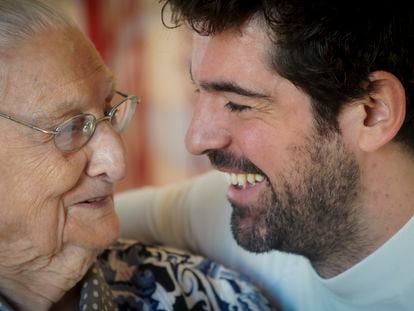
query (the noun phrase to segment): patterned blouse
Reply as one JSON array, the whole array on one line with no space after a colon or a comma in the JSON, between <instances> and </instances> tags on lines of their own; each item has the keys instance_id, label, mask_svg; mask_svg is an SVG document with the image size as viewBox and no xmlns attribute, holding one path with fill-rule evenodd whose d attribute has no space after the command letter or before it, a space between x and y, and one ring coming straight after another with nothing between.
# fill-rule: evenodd
<instances>
[{"instance_id":1,"label":"patterned blouse","mask_svg":"<svg viewBox=\"0 0 414 311\"><path fill-rule=\"evenodd\" d=\"M245 277L202 257L189 254L176 249L158 246L151 246L128 240L121 240L101 255L100 254L96 263L88 272L84 279L80 295L79 310L85 311L94 310L141 310L145 311L160 310L175 310L179 311L190 310L232 310L255 311L276 310ZM0 299L0 311L13 310Z\"/></svg>"}]
</instances>

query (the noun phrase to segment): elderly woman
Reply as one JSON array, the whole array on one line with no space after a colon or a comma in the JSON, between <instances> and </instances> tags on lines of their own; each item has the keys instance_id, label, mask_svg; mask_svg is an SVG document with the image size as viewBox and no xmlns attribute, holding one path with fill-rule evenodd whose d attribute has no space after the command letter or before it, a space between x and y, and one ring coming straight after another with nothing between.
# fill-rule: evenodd
<instances>
[{"instance_id":1,"label":"elderly woman","mask_svg":"<svg viewBox=\"0 0 414 311\"><path fill-rule=\"evenodd\" d=\"M0 214L0 310L81 310L142 309L146 310L227 309L259 310L268 308L267 303L246 281L232 272L209 261L174 250L151 247L133 242L116 242L119 234L119 223L113 207L113 185L125 175L126 170L123 146L119 134L127 125L135 110L137 98L117 91L113 77L91 44L65 16L37 0L0 0L0 143Z\"/></svg>"}]
</instances>

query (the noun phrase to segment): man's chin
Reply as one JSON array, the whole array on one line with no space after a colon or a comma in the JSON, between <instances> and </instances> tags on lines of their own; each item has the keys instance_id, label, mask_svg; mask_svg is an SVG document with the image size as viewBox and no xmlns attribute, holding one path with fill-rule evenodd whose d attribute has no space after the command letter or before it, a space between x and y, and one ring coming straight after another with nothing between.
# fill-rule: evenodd
<instances>
[{"instance_id":1,"label":"man's chin","mask_svg":"<svg viewBox=\"0 0 414 311\"><path fill-rule=\"evenodd\" d=\"M268 240L268 231L266 225L262 223L263 221L258 221L253 217L247 216L243 217L233 210L231 221L231 228L233 236L239 246L246 250L250 252L257 253L263 253L268 252L273 250Z\"/></svg>"},{"instance_id":2,"label":"man's chin","mask_svg":"<svg viewBox=\"0 0 414 311\"><path fill-rule=\"evenodd\" d=\"M248 237L247 238L245 234L240 234L240 232L235 232L235 230L233 230L233 236L239 246L243 248L245 250L249 252L258 254L265 253L275 250L266 245L266 243L261 242L256 238Z\"/></svg>"}]
</instances>

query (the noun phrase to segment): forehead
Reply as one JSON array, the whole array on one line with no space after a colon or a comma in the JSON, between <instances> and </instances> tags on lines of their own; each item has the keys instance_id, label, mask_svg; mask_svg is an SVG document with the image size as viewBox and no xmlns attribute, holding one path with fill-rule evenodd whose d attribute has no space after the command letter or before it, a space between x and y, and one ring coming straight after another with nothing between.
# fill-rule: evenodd
<instances>
[{"instance_id":1,"label":"forehead","mask_svg":"<svg viewBox=\"0 0 414 311\"><path fill-rule=\"evenodd\" d=\"M112 75L103 63L95 49L79 30L73 29L67 29L60 31L54 31L50 33L36 35L28 41L24 43L16 50L6 52L0 56L0 65L4 74L0 86L1 105L24 105L24 108L32 109L41 102L41 109L47 109L47 103L70 102L97 92L102 93L109 92L113 85Z\"/></svg>"},{"instance_id":2,"label":"forehead","mask_svg":"<svg viewBox=\"0 0 414 311\"><path fill-rule=\"evenodd\" d=\"M198 80L212 79L213 80L227 79L237 81L241 78L249 80L258 80L263 74L274 77L277 73L271 69L268 61L270 44L266 34L257 22L250 22L241 29L230 29L213 36L201 36L197 34L193 34L193 50L191 67L193 76Z\"/></svg>"}]
</instances>

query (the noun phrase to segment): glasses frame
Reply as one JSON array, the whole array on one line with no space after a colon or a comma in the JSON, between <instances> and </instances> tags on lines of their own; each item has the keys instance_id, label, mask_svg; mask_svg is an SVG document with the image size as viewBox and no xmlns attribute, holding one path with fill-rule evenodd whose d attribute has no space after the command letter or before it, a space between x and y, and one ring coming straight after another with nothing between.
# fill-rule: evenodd
<instances>
[{"instance_id":1,"label":"glasses frame","mask_svg":"<svg viewBox=\"0 0 414 311\"><path fill-rule=\"evenodd\" d=\"M75 152L87 144L90 139L93 135L98 124L101 122L106 120L111 121L113 116L116 111L118 107L126 101L129 100L133 102L137 105L140 103L140 99L134 95L128 95L124 93L119 91L115 91L115 93L125 98L117 104L108 112L106 112L104 117L98 119L92 115L95 120L94 125L94 130L87 141L78 148L68 151L63 150L57 146L54 139L54 143L57 149L65 153ZM34 124L25 121L7 114L0 112L0 117L1 117L19 124L34 130L41 132L45 134L53 135L53 138L60 133L60 129L68 123L74 119L82 115L90 115L92 114L79 114L68 119L59 124L58 126L53 129L46 129L39 127Z\"/></svg>"}]
</instances>

